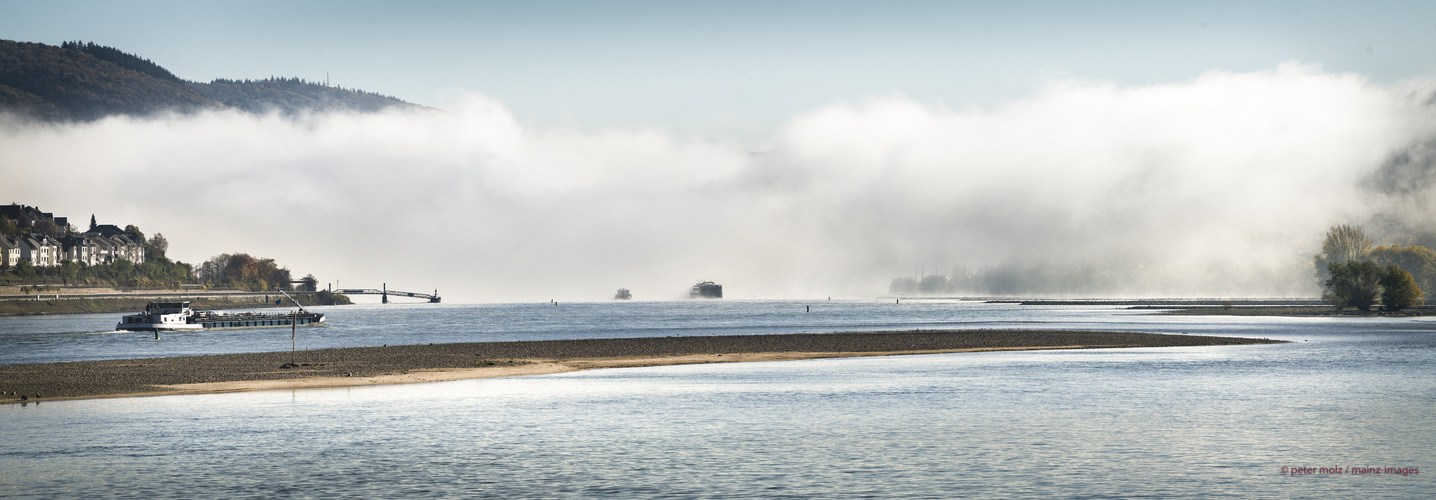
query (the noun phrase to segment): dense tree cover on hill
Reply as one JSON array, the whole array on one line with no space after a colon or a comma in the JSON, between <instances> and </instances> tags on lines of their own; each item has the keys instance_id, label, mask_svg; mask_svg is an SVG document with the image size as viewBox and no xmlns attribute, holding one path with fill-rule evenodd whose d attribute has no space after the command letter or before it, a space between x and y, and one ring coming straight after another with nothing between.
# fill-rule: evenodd
<instances>
[{"instance_id":1,"label":"dense tree cover on hill","mask_svg":"<svg viewBox=\"0 0 1436 500\"><path fill-rule=\"evenodd\" d=\"M114 48L91 43L84 43L79 40L74 42L63 42L60 48L87 53L101 60L113 63L123 68L147 74L158 79L181 83L186 83L167 70L151 61L132 54L126 53Z\"/></svg>"},{"instance_id":2,"label":"dense tree cover on hill","mask_svg":"<svg viewBox=\"0 0 1436 500\"><path fill-rule=\"evenodd\" d=\"M220 108L218 104L178 80L158 78L146 72L126 68L115 62L102 59L90 52L41 44L0 40L0 110L7 110L54 120L91 120L114 114L142 115L168 111L186 112ZM96 47L91 51L137 66L142 59L112 49Z\"/></svg>"},{"instance_id":3,"label":"dense tree cover on hill","mask_svg":"<svg viewBox=\"0 0 1436 500\"><path fill-rule=\"evenodd\" d=\"M346 110L362 112L376 111L392 106L415 106L392 97L312 83L297 79L272 78L264 80L215 80L210 83L187 82L150 60L96 43L66 42L60 46L0 40L0 112L7 111L49 120L93 120L112 115L147 115L166 112L186 113L214 109L234 108L254 113Z\"/></svg>"},{"instance_id":4,"label":"dense tree cover on hill","mask_svg":"<svg viewBox=\"0 0 1436 500\"><path fill-rule=\"evenodd\" d=\"M237 80L217 79L207 84L195 83L189 84L205 96L225 105L253 113L266 113L277 111L287 115L305 111L319 111L342 110L365 112L379 111L391 106L409 105L395 98L372 93L326 86L296 78L271 78L261 80Z\"/></svg>"}]
</instances>

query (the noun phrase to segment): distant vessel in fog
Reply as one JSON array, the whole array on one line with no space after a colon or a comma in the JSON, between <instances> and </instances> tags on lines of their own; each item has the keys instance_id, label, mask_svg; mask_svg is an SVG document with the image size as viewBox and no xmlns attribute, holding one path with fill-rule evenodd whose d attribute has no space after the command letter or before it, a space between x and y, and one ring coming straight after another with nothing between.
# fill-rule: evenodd
<instances>
[{"instance_id":1,"label":"distant vessel in fog","mask_svg":"<svg viewBox=\"0 0 1436 500\"><path fill-rule=\"evenodd\" d=\"M614 297L615 300L628 300L632 298L631 294L629 289L625 288L619 288Z\"/></svg>"},{"instance_id":2,"label":"distant vessel in fog","mask_svg":"<svg viewBox=\"0 0 1436 500\"><path fill-rule=\"evenodd\" d=\"M701 281L691 287L690 294L690 299L695 298L709 298L722 299L722 286L711 281Z\"/></svg>"}]
</instances>

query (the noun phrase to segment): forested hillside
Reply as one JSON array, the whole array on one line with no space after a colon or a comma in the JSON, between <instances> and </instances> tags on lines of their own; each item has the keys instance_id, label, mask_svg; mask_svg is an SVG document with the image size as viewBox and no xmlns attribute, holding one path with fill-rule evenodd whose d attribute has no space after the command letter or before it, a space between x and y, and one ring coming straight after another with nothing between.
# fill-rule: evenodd
<instances>
[{"instance_id":1,"label":"forested hillside","mask_svg":"<svg viewBox=\"0 0 1436 500\"><path fill-rule=\"evenodd\" d=\"M372 112L395 106L416 106L392 97L307 82L296 78L271 78L263 80L236 80L218 79L208 83L186 81L147 59L112 48L91 43L65 42L61 46L0 40L0 112L10 112L52 121L93 120L112 115L140 116L163 112L187 113L212 109L233 108L252 113L322 111L342 110Z\"/></svg>"},{"instance_id":2,"label":"forested hillside","mask_svg":"<svg viewBox=\"0 0 1436 500\"><path fill-rule=\"evenodd\" d=\"M217 102L202 95L184 82L148 61L113 50L88 50L76 43L77 48L58 47L42 44L0 40L0 109L56 120L91 120L114 114L142 115L165 111L189 112L222 107ZM135 68L146 64L154 69L145 72ZM155 77L157 72L162 72L170 78ZM97 57L93 52L99 52L105 58Z\"/></svg>"},{"instance_id":3,"label":"forested hillside","mask_svg":"<svg viewBox=\"0 0 1436 500\"><path fill-rule=\"evenodd\" d=\"M414 106L394 98L360 91L345 89L307 82L297 78L271 78L263 80L237 80L217 79L209 83L190 83L191 87L206 97L227 106L254 113L265 113L276 111L288 114L304 111L346 110L364 112L378 111L391 106Z\"/></svg>"}]
</instances>

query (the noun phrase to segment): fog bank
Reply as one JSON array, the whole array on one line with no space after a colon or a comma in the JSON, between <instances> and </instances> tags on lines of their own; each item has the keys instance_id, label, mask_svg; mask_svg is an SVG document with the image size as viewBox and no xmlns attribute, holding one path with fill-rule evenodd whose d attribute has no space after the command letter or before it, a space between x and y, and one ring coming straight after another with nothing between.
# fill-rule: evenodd
<instances>
[{"instance_id":1,"label":"fog bank","mask_svg":"<svg viewBox=\"0 0 1436 500\"><path fill-rule=\"evenodd\" d=\"M170 257L195 264L219 253L248 252L340 285L440 291L447 301L607 300L618 287L630 288L638 299L678 299L699 278L723 283L727 298L866 297L885 294L893 277L1001 268L1003 280L985 285L992 293L1103 296L1271 296L1316 294L1309 261L1329 225L1365 223L1381 234L1409 240L1431 232L1436 149L1428 85L1374 86L1358 75L1326 73L1317 67L1289 64L1255 73L1212 72L1187 82L1134 88L1083 80L1057 81L1028 98L979 109L953 109L896 95L831 105L793 117L759 146L711 137L686 137L658 128L581 130L524 123L493 100L474 94L453 110L311 115L295 119L222 112L149 118L112 118L86 124L40 125L10 117L0 120L0 203L29 203L82 224L94 212L101 223L132 224L170 239Z\"/></svg>"}]
</instances>

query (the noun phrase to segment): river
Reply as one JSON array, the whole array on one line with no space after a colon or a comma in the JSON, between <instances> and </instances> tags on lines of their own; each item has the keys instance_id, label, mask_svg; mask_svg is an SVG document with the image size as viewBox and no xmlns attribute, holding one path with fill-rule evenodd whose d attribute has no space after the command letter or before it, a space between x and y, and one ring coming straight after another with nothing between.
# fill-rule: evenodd
<instances>
[{"instance_id":1,"label":"river","mask_svg":"<svg viewBox=\"0 0 1436 500\"><path fill-rule=\"evenodd\" d=\"M331 326L298 330L300 348L466 341L947 328L1046 328L1143 331L1264 337L1292 341L1269 345L976 353L616 369L516 378L335 389L67 401L0 406L6 437L0 452L0 497L239 498L953 498L1301 498L1312 497L1425 498L1433 489L1430 450L1436 449L1436 322L1426 318L1276 318L1171 316L1099 306L1027 306L950 301L705 301L465 305L369 305L326 308ZM0 364L289 349L289 330L165 333L162 338L109 331L118 315L0 318Z\"/></svg>"}]
</instances>

